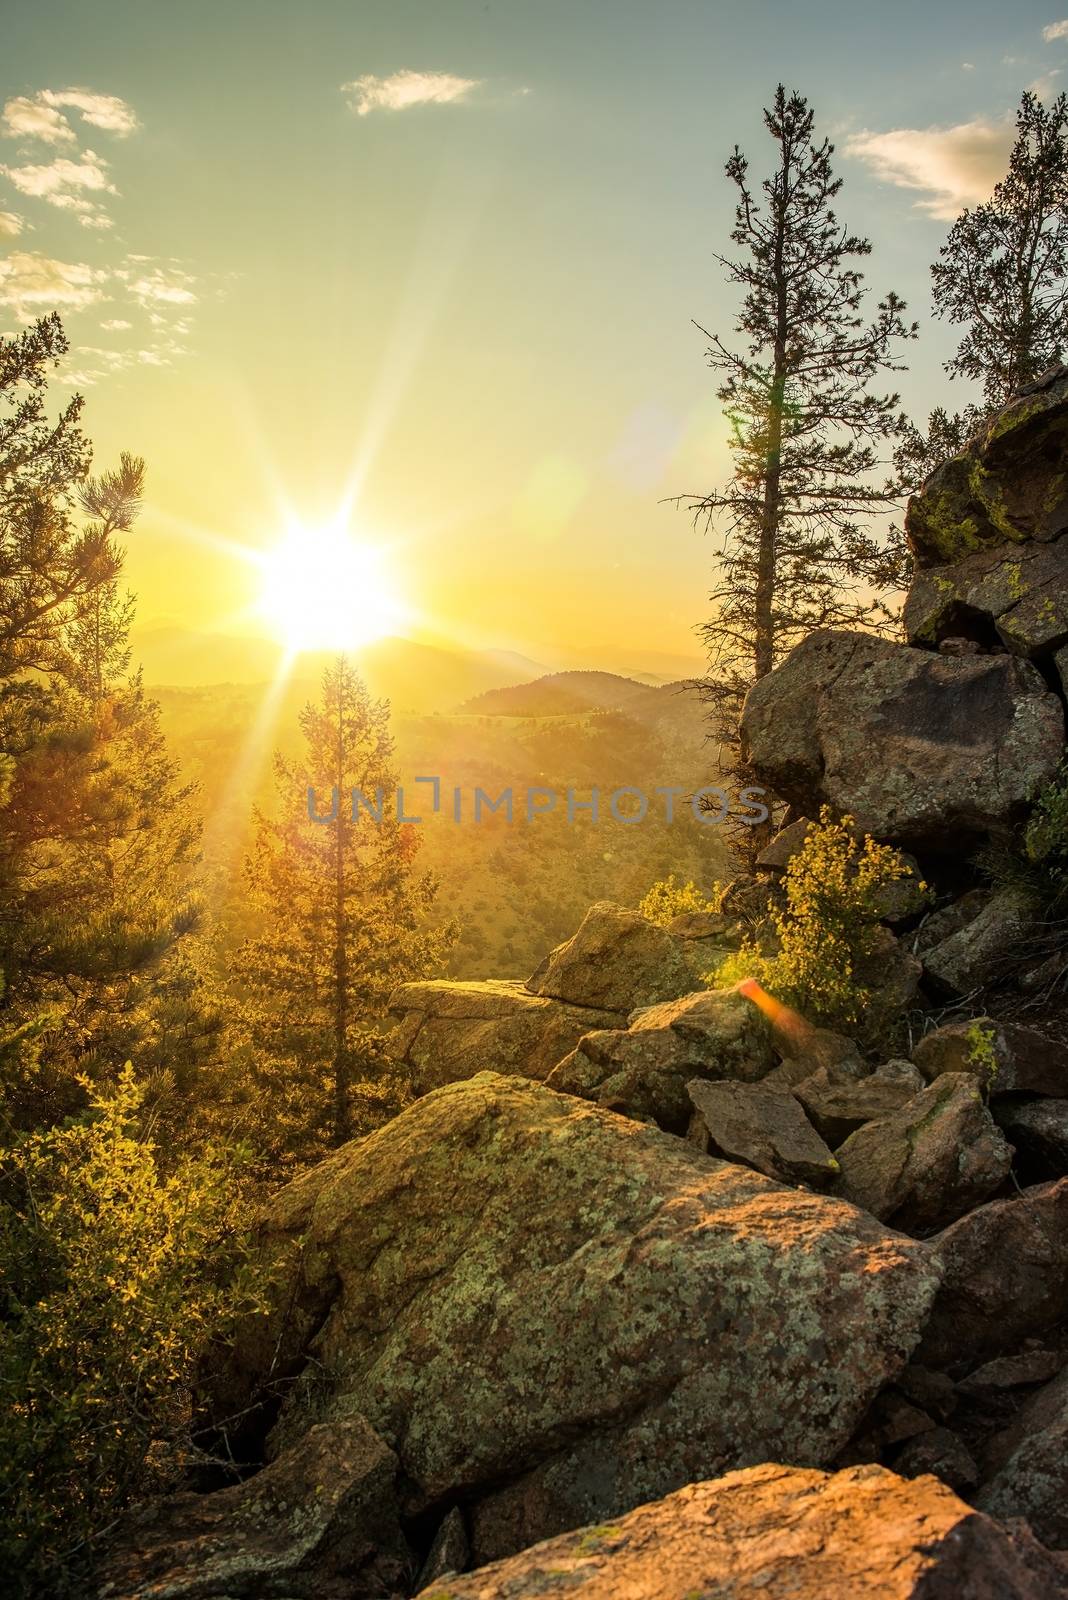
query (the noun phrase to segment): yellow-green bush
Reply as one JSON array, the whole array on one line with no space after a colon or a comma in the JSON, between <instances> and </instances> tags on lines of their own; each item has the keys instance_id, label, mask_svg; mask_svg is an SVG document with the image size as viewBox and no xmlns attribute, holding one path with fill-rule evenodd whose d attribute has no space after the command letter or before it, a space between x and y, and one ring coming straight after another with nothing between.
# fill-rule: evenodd
<instances>
[{"instance_id":1,"label":"yellow-green bush","mask_svg":"<svg viewBox=\"0 0 1068 1600\"><path fill-rule=\"evenodd\" d=\"M774 997L800 1011L814 1023L871 1039L888 1021L879 1015L868 971L878 949L882 890L911 873L908 863L893 848L857 836L851 816L836 820L828 808L822 810L819 823L810 829L800 850L791 858L784 876L785 905L770 910L777 951L767 954L758 941L749 940L707 980L720 986L755 976Z\"/></svg>"},{"instance_id":2,"label":"yellow-green bush","mask_svg":"<svg viewBox=\"0 0 1068 1600\"><path fill-rule=\"evenodd\" d=\"M141 1127L142 1097L128 1065L112 1095L95 1094L86 1119L17 1139L0 1156L0 1569L19 1578L11 1594L83 1594L97 1536L127 1498L154 1485L148 1458L180 1438L187 1422L188 1387L197 1358L209 1337L224 1334L231 1318L259 1304L242 1232L231 1164L210 1154L182 1159L164 1176L153 1143Z\"/></svg>"},{"instance_id":3,"label":"yellow-green bush","mask_svg":"<svg viewBox=\"0 0 1068 1600\"><path fill-rule=\"evenodd\" d=\"M638 909L642 916L659 925L665 926L677 916L686 913L716 913L719 909L719 897L722 892L722 886L716 883L712 897L705 896L692 880L683 885L677 882L675 874L670 874L667 878L652 885L639 904Z\"/></svg>"}]
</instances>

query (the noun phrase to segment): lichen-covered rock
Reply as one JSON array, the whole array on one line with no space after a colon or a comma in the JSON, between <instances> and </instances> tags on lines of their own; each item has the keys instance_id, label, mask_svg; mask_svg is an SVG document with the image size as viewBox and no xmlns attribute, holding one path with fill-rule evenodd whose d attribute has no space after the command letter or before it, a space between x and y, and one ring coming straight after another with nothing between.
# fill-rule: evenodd
<instances>
[{"instance_id":1,"label":"lichen-covered rock","mask_svg":"<svg viewBox=\"0 0 1068 1600\"><path fill-rule=\"evenodd\" d=\"M948 1227L931 1243L945 1274L917 1358L928 1365L938 1366L960 1361L973 1365L977 1359L1016 1352L1025 1338L1041 1334L1068 1316L1068 1183L1068 1179L1026 1189L1017 1197L988 1203Z\"/></svg>"},{"instance_id":2,"label":"lichen-covered rock","mask_svg":"<svg viewBox=\"0 0 1068 1600\"><path fill-rule=\"evenodd\" d=\"M776 1063L767 1024L761 1014L734 990L704 990L635 1012L629 1029L588 1033L571 1054L558 1064L546 1079L546 1086L591 1100L621 1114L654 1121L667 1132L684 1133L692 1110L685 1085L692 1077L735 1078L750 1082L763 1078Z\"/></svg>"},{"instance_id":3,"label":"lichen-covered rock","mask_svg":"<svg viewBox=\"0 0 1068 1600\"><path fill-rule=\"evenodd\" d=\"M1041 919L1041 912L1030 895L1023 889L1008 887L997 893L957 931L925 952L922 958L924 973L936 990L956 996L962 996L1007 978L1014 963L1018 963L1022 944L1035 930Z\"/></svg>"},{"instance_id":4,"label":"lichen-covered rock","mask_svg":"<svg viewBox=\"0 0 1068 1600\"><path fill-rule=\"evenodd\" d=\"M1053 1096L1068 1095L1068 1050L1031 1028L982 1016L944 1025L926 1035L913 1050L912 1059L928 1083L947 1072L972 1072L990 1097L1022 1092Z\"/></svg>"},{"instance_id":5,"label":"lichen-covered rock","mask_svg":"<svg viewBox=\"0 0 1068 1600\"><path fill-rule=\"evenodd\" d=\"M1068 538L1051 544L1007 545L979 551L956 564L929 568L917 572L904 605L904 621L909 644L932 647L961 634L990 645L999 643L1013 654L1040 660L1052 657L1068 640Z\"/></svg>"},{"instance_id":6,"label":"lichen-covered rock","mask_svg":"<svg viewBox=\"0 0 1068 1600\"><path fill-rule=\"evenodd\" d=\"M781 1181L807 1184L820 1189L828 1187L838 1174L838 1162L812 1125L790 1090L766 1084L694 1079L686 1086L695 1111L687 1137L702 1150L745 1165Z\"/></svg>"},{"instance_id":7,"label":"lichen-covered rock","mask_svg":"<svg viewBox=\"0 0 1068 1600\"><path fill-rule=\"evenodd\" d=\"M398 1460L361 1416L352 1416L310 1428L294 1446L251 1479L208 1495L182 1493L149 1505L130 1519L103 1565L98 1600L292 1600L360 1600L405 1591L413 1561L399 1525L394 1484Z\"/></svg>"},{"instance_id":8,"label":"lichen-covered rock","mask_svg":"<svg viewBox=\"0 0 1068 1600\"><path fill-rule=\"evenodd\" d=\"M834 1473L764 1464L708 1482L697 1482L615 1520L556 1537L503 1561L422 1592L420 1600L650 1600L873 1600L1052 1600L1066 1592L1061 1565L1023 1529L1008 1530L965 1505L950 1489L930 1478L907 1480L876 1466L855 1467Z\"/></svg>"},{"instance_id":9,"label":"lichen-covered rock","mask_svg":"<svg viewBox=\"0 0 1068 1600\"><path fill-rule=\"evenodd\" d=\"M1011 400L960 454L937 468L909 504L904 527L919 567L958 562L977 550L1010 542L1055 540L1068 526L1068 470L1063 466L1068 452L1068 369L1057 368Z\"/></svg>"},{"instance_id":10,"label":"lichen-covered rock","mask_svg":"<svg viewBox=\"0 0 1068 1600\"><path fill-rule=\"evenodd\" d=\"M924 1080L917 1068L908 1062L890 1061L860 1078L825 1066L797 1083L794 1092L812 1122L833 1150L866 1123L883 1118L899 1110L925 1087Z\"/></svg>"},{"instance_id":11,"label":"lichen-covered rock","mask_svg":"<svg viewBox=\"0 0 1068 1600\"><path fill-rule=\"evenodd\" d=\"M1052 1549L1068 1549L1068 1370L1027 1400L1006 1430L990 1441L982 1461L986 1477L977 1497L978 1507L999 1518L1026 1518L1039 1539Z\"/></svg>"},{"instance_id":12,"label":"lichen-covered rock","mask_svg":"<svg viewBox=\"0 0 1068 1600\"><path fill-rule=\"evenodd\" d=\"M950 1222L991 1194L1008 1175L1013 1155L983 1102L975 1079L970 1073L946 1074L894 1113L865 1125L849 1137L836 1153L841 1170L837 1193L909 1233L928 1234Z\"/></svg>"},{"instance_id":13,"label":"lichen-covered rock","mask_svg":"<svg viewBox=\"0 0 1068 1600\"><path fill-rule=\"evenodd\" d=\"M549 954L526 984L530 993L577 1005L624 1012L684 995L693 989L702 975L701 941L680 938L629 909L606 901L591 905L574 936Z\"/></svg>"},{"instance_id":14,"label":"lichen-covered rock","mask_svg":"<svg viewBox=\"0 0 1068 1600\"><path fill-rule=\"evenodd\" d=\"M274 1438L293 1438L312 1416L358 1407L399 1456L408 1514L458 1500L475 1509L475 1558L509 1551L593 1517L613 1516L688 1481L763 1459L827 1461L840 1449L874 1394L903 1365L922 1330L938 1281L929 1250L835 1199L776 1184L757 1173L704 1156L680 1140L522 1079L485 1074L429 1094L388 1124L289 1185L270 1204L260 1234L261 1250L275 1264L269 1314L248 1318L204 1367L202 1406L221 1421L245 1411L273 1389L283 1397Z\"/></svg>"},{"instance_id":15,"label":"lichen-covered rock","mask_svg":"<svg viewBox=\"0 0 1068 1600\"><path fill-rule=\"evenodd\" d=\"M392 1058L403 1064L416 1095L486 1070L524 1075L540 1081L589 1029L622 1026L626 1013L573 1006L531 994L522 982L498 980L480 982L439 980L406 983L397 988L390 1000L390 1014L398 1020L387 1044Z\"/></svg>"},{"instance_id":16,"label":"lichen-covered rock","mask_svg":"<svg viewBox=\"0 0 1068 1600\"><path fill-rule=\"evenodd\" d=\"M867 635L820 629L798 645L778 668L758 681L747 694L742 719L742 734L756 779L806 813L815 816L823 804L854 817L859 828L877 838L925 850L959 850L964 843L981 839L1019 821L1034 793L1054 776L1064 747L1064 717L1061 704L1032 665L1013 656L945 657Z\"/></svg>"}]
</instances>

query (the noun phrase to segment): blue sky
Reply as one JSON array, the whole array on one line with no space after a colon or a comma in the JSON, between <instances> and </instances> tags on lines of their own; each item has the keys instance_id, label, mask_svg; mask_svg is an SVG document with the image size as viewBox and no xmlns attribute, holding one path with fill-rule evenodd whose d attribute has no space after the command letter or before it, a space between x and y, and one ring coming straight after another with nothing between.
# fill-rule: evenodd
<instances>
[{"instance_id":1,"label":"blue sky","mask_svg":"<svg viewBox=\"0 0 1068 1600\"><path fill-rule=\"evenodd\" d=\"M929 323L927 267L959 206L982 198L1002 170L1020 90L1034 84L1047 97L1068 80L1068 24L1045 6L716 3L309 3L19 3L8 6L0 71L7 134L0 142L0 313L7 331L53 305L63 312L75 348L68 377L83 386L101 463L128 446L149 459L149 502L128 563L143 623L254 630L248 568L231 550L270 544L286 515L321 520L355 484L357 520L393 548L426 629L561 661L588 655L614 665L692 656L714 549L664 497L709 486L725 474L725 434L693 318L714 329L729 328L733 306L714 256L727 248L733 198L721 166L737 141L761 174L769 153L759 114L779 78L806 94L840 152L841 216L873 239L869 283L904 294L923 329L900 388L916 413L956 397L939 370L952 336Z\"/></svg>"}]
</instances>

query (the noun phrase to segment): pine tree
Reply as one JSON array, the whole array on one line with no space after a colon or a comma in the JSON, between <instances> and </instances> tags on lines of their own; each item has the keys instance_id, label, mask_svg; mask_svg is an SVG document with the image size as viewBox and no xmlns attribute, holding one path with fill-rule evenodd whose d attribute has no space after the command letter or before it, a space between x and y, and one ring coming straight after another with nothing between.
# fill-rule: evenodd
<instances>
[{"instance_id":1,"label":"pine tree","mask_svg":"<svg viewBox=\"0 0 1068 1600\"><path fill-rule=\"evenodd\" d=\"M431 973L440 966L455 934L452 926L435 926L427 919L437 891L433 880L412 871L419 843L414 827L397 820L388 703L374 700L343 656L324 673L320 703L307 705L299 719L306 749L299 764L276 757L277 817L256 813L256 840L246 868L248 892L264 931L243 945L234 963L235 994L242 998L254 1053L273 1083L273 1115L289 1119L288 1139L302 1153L326 1123L336 1144L388 1104L392 1090L382 1056L382 1026L390 993L399 982ZM377 821L360 804L353 820L353 790L382 812ZM363 1115L354 1117L355 1100L364 1100ZM320 805L326 821L312 820Z\"/></svg>"},{"instance_id":2,"label":"pine tree","mask_svg":"<svg viewBox=\"0 0 1068 1600\"><path fill-rule=\"evenodd\" d=\"M1032 381L1068 352L1068 99L1062 94L1047 108L1030 89L1022 97L1016 119L1016 137L1007 171L988 202L965 210L955 222L931 270L935 315L966 330L957 350L944 366L950 377L981 384L983 400L952 416L939 409L931 414L925 434L911 427L899 455L899 467L914 490L940 462L959 452L970 437L1018 388Z\"/></svg>"},{"instance_id":3,"label":"pine tree","mask_svg":"<svg viewBox=\"0 0 1068 1600\"><path fill-rule=\"evenodd\" d=\"M718 393L730 420L733 473L724 490L684 498L697 519L720 533L719 581L711 596L712 614L702 631L710 659L708 691L722 731L732 740L740 701L749 685L772 669L790 647L819 626L876 626L888 619L878 595L901 582L899 550L869 530L870 519L895 504L899 489L891 477L879 477L881 448L902 430L898 395L873 393L871 383L882 373L901 369L895 347L916 333L903 319L904 304L888 292L870 322L863 317L864 283L857 264L870 253L869 242L847 231L832 208L842 186L832 169L833 144L814 135L814 115L804 98L779 86L763 121L775 145L776 166L757 194L750 183L748 161L736 146L725 171L739 193L732 239L740 251L735 259L718 258L743 294L734 345L710 333L709 362L724 377Z\"/></svg>"}]
</instances>

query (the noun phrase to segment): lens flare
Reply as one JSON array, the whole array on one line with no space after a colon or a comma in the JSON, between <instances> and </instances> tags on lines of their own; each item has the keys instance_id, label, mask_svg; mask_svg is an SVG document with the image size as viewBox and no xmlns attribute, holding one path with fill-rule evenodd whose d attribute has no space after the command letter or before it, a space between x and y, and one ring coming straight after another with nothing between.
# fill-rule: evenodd
<instances>
[{"instance_id":1,"label":"lens flare","mask_svg":"<svg viewBox=\"0 0 1068 1600\"><path fill-rule=\"evenodd\" d=\"M819 1031L796 1011L780 1002L767 992L756 978L748 978L737 984L737 992L757 1006L768 1019L772 1027L790 1047L790 1053L796 1053L815 1042Z\"/></svg>"}]
</instances>

